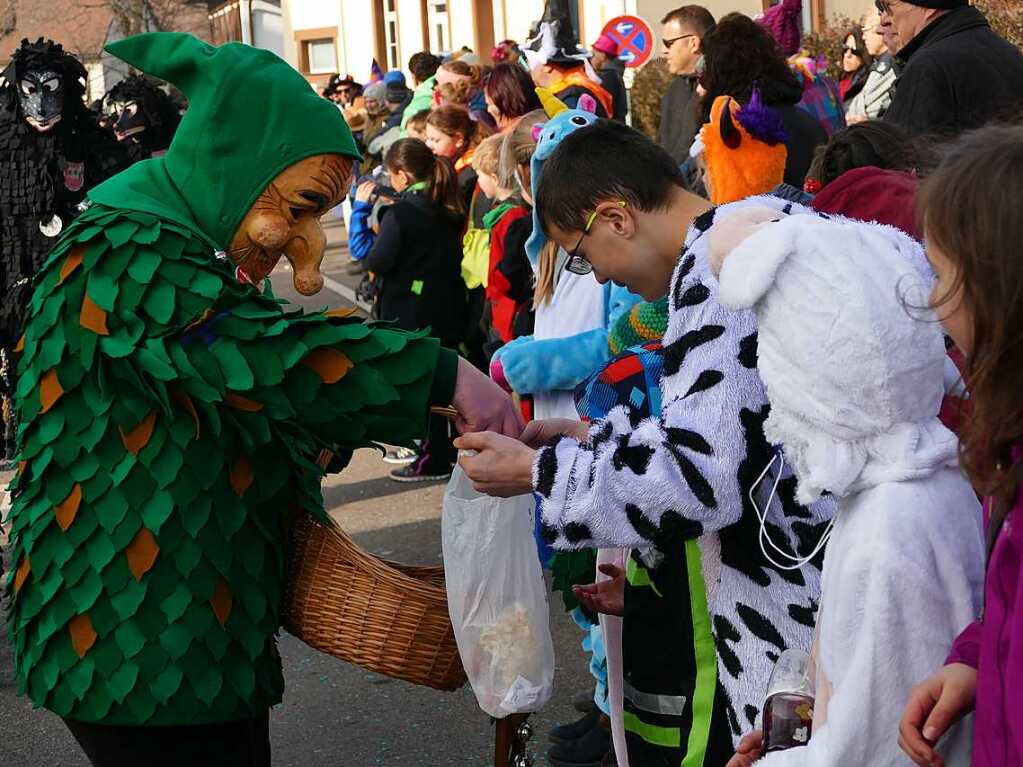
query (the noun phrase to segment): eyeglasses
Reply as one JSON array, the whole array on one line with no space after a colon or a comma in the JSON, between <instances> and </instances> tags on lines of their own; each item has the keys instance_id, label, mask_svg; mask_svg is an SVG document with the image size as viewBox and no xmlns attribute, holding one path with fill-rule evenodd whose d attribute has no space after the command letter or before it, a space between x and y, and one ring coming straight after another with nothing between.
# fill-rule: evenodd
<instances>
[{"instance_id":1,"label":"eyeglasses","mask_svg":"<svg viewBox=\"0 0 1023 767\"><path fill-rule=\"evenodd\" d=\"M692 37L698 37L698 35L692 33L683 35L673 38L662 38L661 42L662 42L664 49L670 49L674 43L680 40Z\"/></svg>"},{"instance_id":2,"label":"eyeglasses","mask_svg":"<svg viewBox=\"0 0 1023 767\"><path fill-rule=\"evenodd\" d=\"M565 266L566 271L578 275L586 275L592 273L592 265L584 256L578 253L584 239L589 233L599 214L610 206L615 206L624 209L627 205L626 201L621 200L613 203L603 203L597 206L593 213L588 217L586 225L576 245L568 252L569 258Z\"/></svg>"},{"instance_id":3,"label":"eyeglasses","mask_svg":"<svg viewBox=\"0 0 1023 767\"><path fill-rule=\"evenodd\" d=\"M893 5L898 0L874 0L874 4L879 13L883 15L886 14L891 15Z\"/></svg>"},{"instance_id":4,"label":"eyeglasses","mask_svg":"<svg viewBox=\"0 0 1023 767\"><path fill-rule=\"evenodd\" d=\"M859 53L856 47L844 46L843 49L844 52L853 54L854 55L859 56Z\"/></svg>"}]
</instances>

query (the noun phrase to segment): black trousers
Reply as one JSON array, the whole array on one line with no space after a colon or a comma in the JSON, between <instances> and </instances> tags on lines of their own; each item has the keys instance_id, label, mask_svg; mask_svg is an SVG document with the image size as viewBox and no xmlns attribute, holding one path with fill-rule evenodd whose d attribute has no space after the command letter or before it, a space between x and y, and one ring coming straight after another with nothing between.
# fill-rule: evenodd
<instances>
[{"instance_id":1,"label":"black trousers","mask_svg":"<svg viewBox=\"0 0 1023 767\"><path fill-rule=\"evenodd\" d=\"M65 723L94 767L270 767L269 712L253 719L205 725L149 727L112 726L86 723L65 719Z\"/></svg>"}]
</instances>

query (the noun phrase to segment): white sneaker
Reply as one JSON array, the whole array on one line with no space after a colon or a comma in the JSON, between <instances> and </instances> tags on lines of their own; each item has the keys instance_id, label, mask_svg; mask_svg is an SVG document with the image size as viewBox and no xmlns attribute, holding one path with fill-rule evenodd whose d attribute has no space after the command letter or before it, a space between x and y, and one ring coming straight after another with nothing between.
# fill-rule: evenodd
<instances>
[{"instance_id":1,"label":"white sneaker","mask_svg":"<svg viewBox=\"0 0 1023 767\"><path fill-rule=\"evenodd\" d=\"M398 447L387 451L383 459L386 463L400 465L406 464L410 463L416 459L417 455L416 451L405 447Z\"/></svg>"}]
</instances>

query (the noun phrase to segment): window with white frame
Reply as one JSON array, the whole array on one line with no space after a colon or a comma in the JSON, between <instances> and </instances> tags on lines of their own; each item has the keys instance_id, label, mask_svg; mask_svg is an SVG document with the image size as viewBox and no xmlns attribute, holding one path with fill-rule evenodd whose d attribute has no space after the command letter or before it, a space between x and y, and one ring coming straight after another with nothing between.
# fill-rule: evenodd
<instances>
[{"instance_id":1,"label":"window with white frame","mask_svg":"<svg viewBox=\"0 0 1023 767\"><path fill-rule=\"evenodd\" d=\"M428 23L430 32L429 37L432 51L439 52L447 52L451 50L451 42L450 21L447 0L430 0L428 7Z\"/></svg>"},{"instance_id":2,"label":"window with white frame","mask_svg":"<svg viewBox=\"0 0 1023 767\"><path fill-rule=\"evenodd\" d=\"M387 69L399 69L401 65L401 59L398 27L397 0L384 0L384 20Z\"/></svg>"},{"instance_id":3,"label":"window with white frame","mask_svg":"<svg viewBox=\"0 0 1023 767\"><path fill-rule=\"evenodd\" d=\"M335 42L333 38L320 38L304 41L306 59L309 74L314 74L336 73L337 69L337 63Z\"/></svg>"}]
</instances>

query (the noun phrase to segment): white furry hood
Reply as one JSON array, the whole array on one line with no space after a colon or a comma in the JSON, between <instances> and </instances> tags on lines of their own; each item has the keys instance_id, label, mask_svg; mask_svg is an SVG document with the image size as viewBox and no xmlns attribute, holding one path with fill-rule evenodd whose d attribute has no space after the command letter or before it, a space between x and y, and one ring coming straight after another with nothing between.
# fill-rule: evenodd
<instances>
[{"instance_id":1,"label":"white furry hood","mask_svg":"<svg viewBox=\"0 0 1023 767\"><path fill-rule=\"evenodd\" d=\"M734 309L754 308L758 321L759 370L771 403L771 413L764 427L767 438L782 447L799 480L798 499L809 504L827 490L841 497L885 482L926 476L955 459L957 439L936 419L943 393L944 347L940 324L926 307L931 281L919 244L891 227L810 215L778 216L777 212L747 208L717 223L718 257L721 302Z\"/></svg>"}]
</instances>

